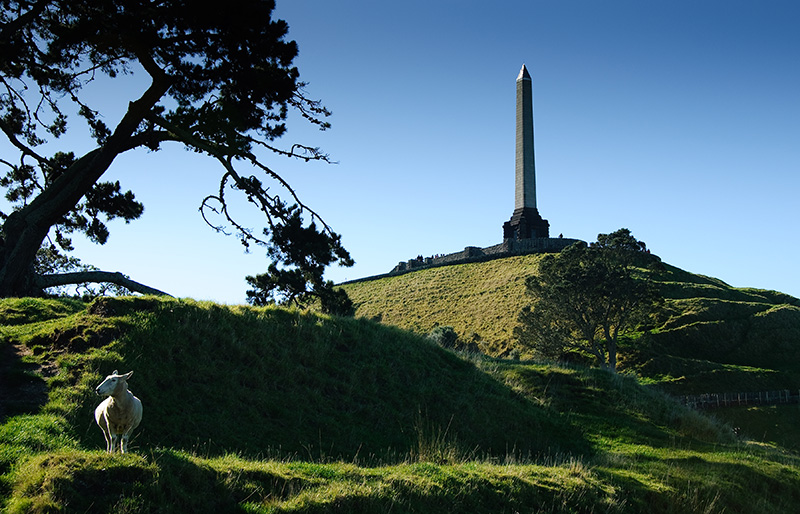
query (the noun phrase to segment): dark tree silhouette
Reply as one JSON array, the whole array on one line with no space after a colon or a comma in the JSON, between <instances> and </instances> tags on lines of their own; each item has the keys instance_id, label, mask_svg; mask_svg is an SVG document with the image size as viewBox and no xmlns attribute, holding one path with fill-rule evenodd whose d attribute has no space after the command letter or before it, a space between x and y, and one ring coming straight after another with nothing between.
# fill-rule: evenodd
<instances>
[{"instance_id":1,"label":"dark tree silhouette","mask_svg":"<svg viewBox=\"0 0 800 514\"><path fill-rule=\"evenodd\" d=\"M331 243L338 244L338 235L331 236L318 232L312 222L310 226L304 226L296 209L292 209L285 223L273 230L272 239L275 243L268 253L273 260L266 273L246 277L247 282L254 288L246 292L248 302L258 306L274 303L286 305L293 304L300 306L307 305L318 299L321 309L324 313L348 316L352 316L355 310L352 302L344 290L334 288L334 283L323 279L324 268L337 258L336 250ZM352 263L348 255L343 253L337 256L341 262Z\"/></svg>"},{"instance_id":2,"label":"dark tree silhouette","mask_svg":"<svg viewBox=\"0 0 800 514\"><path fill-rule=\"evenodd\" d=\"M285 224L310 216L306 231L293 231L291 237L313 235L325 248L309 258L316 262L352 264L338 237L318 215L301 202L290 185L264 160L264 156L279 155L307 160L329 160L319 149L297 144L282 149L273 142L286 132L285 121L291 108L321 129L329 128L326 118L330 113L318 102L307 98L297 69L291 65L298 52L296 42L284 40L289 26L284 21L272 19L273 0L230 0L223 6L206 2L119 0L80 2L64 0L0 0L0 128L16 154L0 156L6 171L0 180L13 211L0 214L0 297L39 294L43 288L68 282L111 281L136 291L155 292L120 275L97 271L64 277L41 273L47 266L37 265L37 254L54 256L71 250L71 233L81 233L101 245L110 237L106 223L116 217L128 222L140 217L144 207L118 183L100 181L118 155L139 149L156 150L171 141L216 160L221 169L220 188L201 201L201 216L217 231L236 234L244 246L263 245L278 259L298 246L289 238L275 236ZM115 125L108 126L83 87L100 77L116 80L130 74L146 75L148 81ZM76 119L89 126L94 148L78 156L67 147L47 154L41 148L54 148ZM229 194L241 194L264 214L266 224L260 231L241 225L229 211Z\"/></svg>"}]
</instances>

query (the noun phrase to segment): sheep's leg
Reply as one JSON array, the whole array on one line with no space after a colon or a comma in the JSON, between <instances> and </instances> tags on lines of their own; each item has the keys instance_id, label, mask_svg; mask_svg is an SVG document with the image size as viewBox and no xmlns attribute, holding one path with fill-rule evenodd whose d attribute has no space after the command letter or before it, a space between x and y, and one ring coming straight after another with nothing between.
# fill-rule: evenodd
<instances>
[{"instance_id":1,"label":"sheep's leg","mask_svg":"<svg viewBox=\"0 0 800 514\"><path fill-rule=\"evenodd\" d=\"M111 434L105 429L102 430L104 438L106 442L106 450L108 453L112 453L113 451L112 441Z\"/></svg>"},{"instance_id":2,"label":"sheep's leg","mask_svg":"<svg viewBox=\"0 0 800 514\"><path fill-rule=\"evenodd\" d=\"M110 432L110 428L107 421L104 416L100 416L102 417L97 418L97 423L103 434L104 439L106 443L106 451L111 454L113 450L112 441L112 437Z\"/></svg>"},{"instance_id":3,"label":"sheep's leg","mask_svg":"<svg viewBox=\"0 0 800 514\"><path fill-rule=\"evenodd\" d=\"M97 426L100 427L100 431L103 432L103 438L106 442L106 451L111 454L111 429L108 425L108 421L104 413L99 414L95 413L96 418L97 422Z\"/></svg>"},{"instance_id":4,"label":"sheep's leg","mask_svg":"<svg viewBox=\"0 0 800 514\"><path fill-rule=\"evenodd\" d=\"M120 440L120 436L117 434L112 434L111 437L111 448L110 453L114 453L114 452L117 448L119 446Z\"/></svg>"}]
</instances>

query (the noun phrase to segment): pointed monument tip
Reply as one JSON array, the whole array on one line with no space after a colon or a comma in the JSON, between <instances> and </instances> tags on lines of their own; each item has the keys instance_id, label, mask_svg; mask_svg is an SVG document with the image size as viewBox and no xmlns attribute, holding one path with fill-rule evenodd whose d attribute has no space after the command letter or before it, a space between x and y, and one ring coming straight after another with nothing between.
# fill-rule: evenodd
<instances>
[{"instance_id":1,"label":"pointed monument tip","mask_svg":"<svg viewBox=\"0 0 800 514\"><path fill-rule=\"evenodd\" d=\"M531 80L531 77L526 68L525 64L523 64L517 79L518 80L526 79Z\"/></svg>"}]
</instances>

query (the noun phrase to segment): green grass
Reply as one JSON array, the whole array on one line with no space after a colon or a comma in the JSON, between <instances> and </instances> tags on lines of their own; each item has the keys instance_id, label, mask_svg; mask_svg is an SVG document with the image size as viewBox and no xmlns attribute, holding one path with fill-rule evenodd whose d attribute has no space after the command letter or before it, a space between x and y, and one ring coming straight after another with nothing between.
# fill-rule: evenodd
<instances>
[{"instance_id":1,"label":"green grass","mask_svg":"<svg viewBox=\"0 0 800 514\"><path fill-rule=\"evenodd\" d=\"M156 450L141 455L111 456L98 452L64 451L40 455L25 461L15 474L14 493L6 507L8 513L56 511L65 507L71 512L257 512L269 513L352 512L356 513L401 512L474 512L478 513L527 512L653 512L676 513L703 512L744 512L777 513L791 512L799 499L797 458L769 459L767 451L756 449L707 450L621 446L591 462L572 459L550 464L500 464L476 461L447 464L408 462L377 467L366 467L344 462L324 463L270 460L249 460L230 455L206 459L174 450Z\"/></svg>"},{"instance_id":2,"label":"green grass","mask_svg":"<svg viewBox=\"0 0 800 514\"><path fill-rule=\"evenodd\" d=\"M800 452L800 440L797 436L797 428L800 424L800 407L796 404L780 404L776 405L747 406L713 410L713 416L736 429L740 433L746 437L796 452Z\"/></svg>"},{"instance_id":3,"label":"green grass","mask_svg":"<svg viewBox=\"0 0 800 514\"><path fill-rule=\"evenodd\" d=\"M226 307L204 302L149 298L106 299L44 315L37 314L52 308L34 301L15 305L17 322L0 327L1 343L40 347L25 360L55 370L46 379L50 397L41 408L3 420L0 426L0 498L6 512L494 512L788 512L800 499L800 461L787 448L750 443L736 438L731 428L679 404L630 375L614 375L597 369L463 356L438 348L425 338L369 320L337 318L278 308ZM99 401L92 388L114 368L135 371L129 386L144 403L144 421L133 437L133 455L107 456L91 413ZM26 309L33 313L28 324L23 317Z\"/></svg>"},{"instance_id":4,"label":"green grass","mask_svg":"<svg viewBox=\"0 0 800 514\"><path fill-rule=\"evenodd\" d=\"M675 394L736 391L787 388L793 390L800 388L800 300L779 292L745 288L734 288L717 279L693 274L665 264L661 271L638 269L637 276L657 282L666 301L650 332L631 334L620 345L620 369L634 372L645 380ZM342 285L357 307L356 315L426 335L435 325L452 326L463 341L480 341L481 350L491 355L503 354L516 345L512 336L519 311L530 302L524 291L524 279L535 272L541 255L534 254L484 262L422 270L398 276Z\"/></svg>"},{"instance_id":5,"label":"green grass","mask_svg":"<svg viewBox=\"0 0 800 514\"><path fill-rule=\"evenodd\" d=\"M86 307L82 302L69 299L55 299L9 298L0 303L0 325L9 325L26 324L58 318L81 311Z\"/></svg>"},{"instance_id":6,"label":"green grass","mask_svg":"<svg viewBox=\"0 0 800 514\"><path fill-rule=\"evenodd\" d=\"M409 462L373 467L344 462L314 462L275 460L250 460L231 455L208 458L161 448L140 455L112 456L97 452L67 450L38 455L25 461L14 474L12 494L6 512L44 512L65 507L74 512L353 512L632 512L790 512L800 499L797 457L777 457L773 451L745 447L689 449L618 444L594 460L568 459L547 464L500 464L483 461L470 461L448 464Z\"/></svg>"},{"instance_id":7,"label":"green grass","mask_svg":"<svg viewBox=\"0 0 800 514\"><path fill-rule=\"evenodd\" d=\"M161 444L170 447L219 454L232 450L255 456L273 446L287 453L316 458L350 458L393 452L404 454L415 444L415 420L420 417L436 427L451 425L454 437L483 453L514 446L525 452L537 453L545 448L561 448L565 451L584 451L583 439L555 415L520 401L470 363L414 335L369 321L327 317L285 309L224 308L208 303L158 301L156 310L134 314L125 335L93 357L101 360L90 368L112 368L102 360L118 354L120 359L112 367L136 370L130 387L150 399L148 410L157 419L169 419L177 396L183 408L198 414L213 409L212 415L194 415L185 422L152 429L144 424L137 445ZM79 417L89 418L93 398L90 394L79 410ZM563 433L562 437L542 439L537 427L545 428L545 433ZM519 429L509 430L511 420L518 420ZM93 377L99 382L102 372Z\"/></svg>"},{"instance_id":8,"label":"green grass","mask_svg":"<svg viewBox=\"0 0 800 514\"><path fill-rule=\"evenodd\" d=\"M129 388L143 399L147 415L132 443L134 447L161 446L212 455L233 451L253 457L278 448L283 454L323 460L328 458L388 460L419 447L420 426L431 434L446 430L449 438L476 455L506 454L511 449L525 455L547 452L587 453L591 449L578 430L558 413L525 401L468 361L410 333L368 321L330 317L277 308L221 307L215 304L173 300L108 299L62 318L2 328L2 338L8 343L45 347L29 359L55 368L55 374L47 379L50 401L40 409L44 414L64 417L84 448L102 447L101 432L94 426L92 412L99 400L92 390L111 370L134 371ZM80 353L60 344L65 332L73 338L92 342ZM89 334L115 330L118 337L102 345ZM178 422L160 424L153 420L170 420L178 409L185 413Z\"/></svg>"},{"instance_id":9,"label":"green grass","mask_svg":"<svg viewBox=\"0 0 800 514\"><path fill-rule=\"evenodd\" d=\"M357 316L373 319L421 334L427 334L437 325L452 325L463 340L479 340L486 353L497 354L513 346L513 329L516 324L516 315L527 302L524 291L524 279L536 271L541 255L534 254L484 262L434 268L372 281L352 283L342 286L354 302Z\"/></svg>"}]
</instances>

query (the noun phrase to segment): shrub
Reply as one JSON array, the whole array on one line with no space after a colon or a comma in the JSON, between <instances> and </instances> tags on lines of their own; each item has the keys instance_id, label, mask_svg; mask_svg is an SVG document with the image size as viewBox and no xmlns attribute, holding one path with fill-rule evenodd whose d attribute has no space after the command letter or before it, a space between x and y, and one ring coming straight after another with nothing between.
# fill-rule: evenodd
<instances>
[{"instance_id":1,"label":"shrub","mask_svg":"<svg viewBox=\"0 0 800 514\"><path fill-rule=\"evenodd\" d=\"M428 335L429 339L441 347L451 349L456 349L462 345L457 334L452 326L435 326Z\"/></svg>"}]
</instances>

